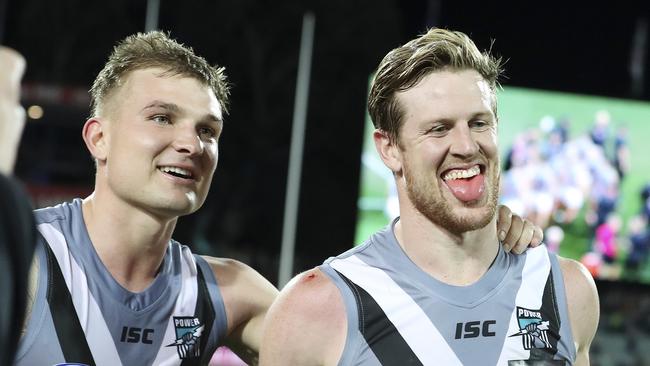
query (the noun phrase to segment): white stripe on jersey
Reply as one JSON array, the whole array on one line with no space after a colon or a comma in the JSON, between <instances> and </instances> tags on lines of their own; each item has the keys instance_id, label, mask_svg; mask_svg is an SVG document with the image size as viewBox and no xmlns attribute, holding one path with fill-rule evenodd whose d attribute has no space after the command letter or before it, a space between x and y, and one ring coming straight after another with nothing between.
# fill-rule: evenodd
<instances>
[{"instance_id":1,"label":"white stripe on jersey","mask_svg":"<svg viewBox=\"0 0 650 366\"><path fill-rule=\"evenodd\" d=\"M368 265L355 255L342 259L334 259L329 265L369 293L382 309L415 354L424 365L434 365L461 366L462 364L433 323L412 298L383 271Z\"/></svg>"},{"instance_id":2,"label":"white stripe on jersey","mask_svg":"<svg viewBox=\"0 0 650 366\"><path fill-rule=\"evenodd\" d=\"M90 349L97 366L115 366L122 365L120 358L100 309L87 284L87 279L85 274L69 251L68 246L63 235L51 224L46 223L38 225L38 229L50 246L59 265L72 299L79 320L86 337Z\"/></svg>"},{"instance_id":3,"label":"white stripe on jersey","mask_svg":"<svg viewBox=\"0 0 650 366\"><path fill-rule=\"evenodd\" d=\"M513 334L518 333L520 329L517 317L517 306L533 310L540 309L542 305L543 292L551 267L550 261L546 247L542 245L538 247L527 250L522 276L523 280L516 296L516 305L512 313L502 352L496 365L508 365L508 360L517 357L523 360L530 358L530 350L525 350L522 346L522 340L520 336L510 337ZM524 337L525 340L532 343L532 337L528 338ZM515 353L519 350L518 354Z\"/></svg>"},{"instance_id":4,"label":"white stripe on jersey","mask_svg":"<svg viewBox=\"0 0 650 366\"><path fill-rule=\"evenodd\" d=\"M173 313L176 316L193 316L195 311L196 303L198 296L198 289L196 275L197 271L193 256L188 247L183 247L181 254L182 257L180 261L182 265L182 283L180 291L180 295L177 299ZM176 332L173 319L173 316L171 316L159 351L154 361L153 365L166 366L171 366L180 365L181 361L178 354L176 346L165 347L176 340ZM208 332L203 336L208 336Z\"/></svg>"}]
</instances>

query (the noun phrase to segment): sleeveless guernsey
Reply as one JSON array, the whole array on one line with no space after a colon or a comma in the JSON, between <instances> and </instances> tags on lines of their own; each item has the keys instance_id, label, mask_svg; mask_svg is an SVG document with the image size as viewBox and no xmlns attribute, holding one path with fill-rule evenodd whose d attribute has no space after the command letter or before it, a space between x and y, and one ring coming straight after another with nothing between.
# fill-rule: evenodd
<instances>
[{"instance_id":1,"label":"sleeveless guernsey","mask_svg":"<svg viewBox=\"0 0 650 366\"><path fill-rule=\"evenodd\" d=\"M468 286L452 286L436 280L416 266L403 251L394 236L393 228L395 221L385 229L372 235L365 243L337 257L329 259L320 267L336 285L343 297L347 313L348 329L345 346L339 366L403 365L501 365L505 366L528 365L572 365L576 354L571 332L562 275L557 258L541 246L519 255L506 253L500 248L493 264L477 282Z\"/></svg>"},{"instance_id":2,"label":"sleeveless guernsey","mask_svg":"<svg viewBox=\"0 0 650 366\"><path fill-rule=\"evenodd\" d=\"M77 199L70 203L35 211L35 219L40 236L36 251L39 268L38 289L26 332L21 338L15 364L20 366L51 365L67 362L76 362L88 365L206 365L226 331L226 315L218 284L211 268L203 258L192 254L189 248L171 240L158 274L150 286L138 294L125 289L114 280L97 255L88 235L81 211L81 200Z\"/></svg>"}]
</instances>

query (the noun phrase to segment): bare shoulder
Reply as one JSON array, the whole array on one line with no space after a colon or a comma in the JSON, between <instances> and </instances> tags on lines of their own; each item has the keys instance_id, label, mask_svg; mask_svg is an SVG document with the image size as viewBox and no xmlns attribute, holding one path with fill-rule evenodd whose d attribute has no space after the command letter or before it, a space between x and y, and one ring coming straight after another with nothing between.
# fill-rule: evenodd
<instances>
[{"instance_id":1,"label":"bare shoulder","mask_svg":"<svg viewBox=\"0 0 650 366\"><path fill-rule=\"evenodd\" d=\"M233 259L216 257L208 256L202 256L210 266L214 272L222 277L233 277L241 272L254 271L251 267L237 260Z\"/></svg>"},{"instance_id":2,"label":"bare shoulder","mask_svg":"<svg viewBox=\"0 0 650 366\"><path fill-rule=\"evenodd\" d=\"M563 274L568 307L572 331L578 354L578 362L581 357L588 359L588 351L597 329L600 315L599 299L596 287L593 278L586 268L580 263L574 260L558 257Z\"/></svg>"},{"instance_id":3,"label":"bare shoulder","mask_svg":"<svg viewBox=\"0 0 650 366\"><path fill-rule=\"evenodd\" d=\"M598 309L599 302L597 290L593 278L586 268L580 263L574 260L560 257L558 257L563 274L566 291L572 303L580 306L579 310Z\"/></svg>"},{"instance_id":4,"label":"bare shoulder","mask_svg":"<svg viewBox=\"0 0 650 366\"><path fill-rule=\"evenodd\" d=\"M275 299L278 293L277 289L265 278L251 267L239 261L232 259L203 256L214 272L218 284L226 307L229 329L234 328L258 314L265 313Z\"/></svg>"},{"instance_id":5,"label":"bare shoulder","mask_svg":"<svg viewBox=\"0 0 650 366\"><path fill-rule=\"evenodd\" d=\"M338 289L325 273L316 268L296 276L281 292L279 297L269 311L265 325L262 345L261 360L266 365L296 364L307 365L336 365L344 347L347 330L347 319L342 297Z\"/></svg>"},{"instance_id":6,"label":"bare shoulder","mask_svg":"<svg viewBox=\"0 0 650 366\"><path fill-rule=\"evenodd\" d=\"M323 273L319 268L315 268L298 275L283 289L277 302L272 308L279 313L288 310L290 315L307 320L332 324L328 322L341 314L345 315L345 311L342 298L338 289L325 273Z\"/></svg>"},{"instance_id":7,"label":"bare shoulder","mask_svg":"<svg viewBox=\"0 0 650 366\"><path fill-rule=\"evenodd\" d=\"M221 288L229 288L235 285L239 291L243 290L247 288L254 289L267 290L277 294L277 289L267 280L255 270L246 264L237 260L226 258L222 258L206 256L202 256L210 266L214 273Z\"/></svg>"}]
</instances>

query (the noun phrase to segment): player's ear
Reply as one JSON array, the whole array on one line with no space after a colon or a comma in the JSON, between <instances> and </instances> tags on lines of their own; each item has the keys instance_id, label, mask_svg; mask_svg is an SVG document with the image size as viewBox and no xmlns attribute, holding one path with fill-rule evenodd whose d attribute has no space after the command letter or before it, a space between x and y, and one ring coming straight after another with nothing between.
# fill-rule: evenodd
<instances>
[{"instance_id":1,"label":"player's ear","mask_svg":"<svg viewBox=\"0 0 650 366\"><path fill-rule=\"evenodd\" d=\"M399 146L399 142L390 138L389 134L385 131L380 129L376 129L373 134L373 137L377 151L385 165L395 174L401 173L402 168L402 154Z\"/></svg>"},{"instance_id":2,"label":"player's ear","mask_svg":"<svg viewBox=\"0 0 650 366\"><path fill-rule=\"evenodd\" d=\"M106 129L106 121L105 121L98 117L92 117L85 122L82 131L82 137L89 151L93 157L98 163L106 160L107 156L108 135Z\"/></svg>"}]
</instances>

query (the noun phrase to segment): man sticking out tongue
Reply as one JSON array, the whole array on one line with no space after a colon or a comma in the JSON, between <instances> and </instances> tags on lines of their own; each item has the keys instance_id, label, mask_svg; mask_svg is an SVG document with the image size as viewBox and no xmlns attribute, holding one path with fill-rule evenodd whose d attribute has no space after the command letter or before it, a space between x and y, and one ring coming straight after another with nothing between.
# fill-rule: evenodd
<instances>
[{"instance_id":1,"label":"man sticking out tongue","mask_svg":"<svg viewBox=\"0 0 650 366\"><path fill-rule=\"evenodd\" d=\"M265 365L403 366L408 365L588 365L589 347L598 323L598 297L592 278L578 262L556 257L542 245L518 255L501 248L496 222L500 175L500 165L497 144L497 79L501 71L500 61L480 51L464 33L434 28L427 33L389 52L379 65L369 93L368 110L376 129L373 135L377 152L394 177L398 194L400 217L356 247L299 276L285 287L267 315L260 362Z\"/></svg>"}]
</instances>

